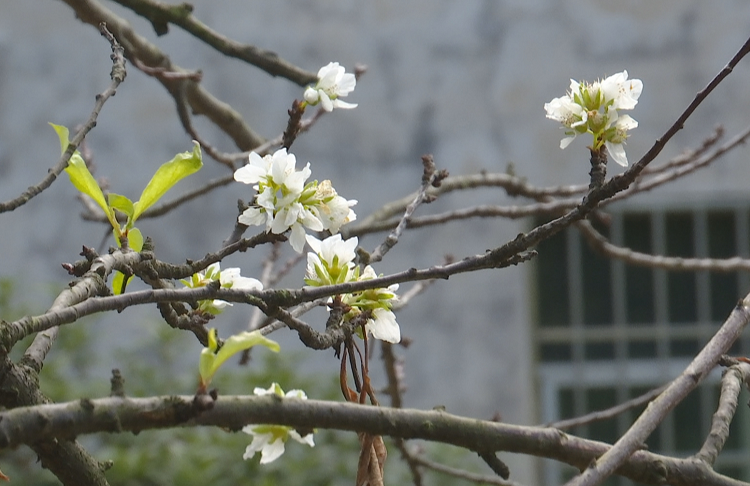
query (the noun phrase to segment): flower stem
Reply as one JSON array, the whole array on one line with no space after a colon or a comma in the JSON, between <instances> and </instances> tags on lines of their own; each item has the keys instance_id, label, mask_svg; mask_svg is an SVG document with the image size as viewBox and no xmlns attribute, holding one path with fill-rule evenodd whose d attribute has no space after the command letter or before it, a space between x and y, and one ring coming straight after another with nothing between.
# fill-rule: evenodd
<instances>
[{"instance_id":1,"label":"flower stem","mask_svg":"<svg viewBox=\"0 0 750 486\"><path fill-rule=\"evenodd\" d=\"M590 149L591 156L590 161L592 167L590 173L590 182L589 189L593 190L603 185L606 177L607 154L606 147L602 145L598 150Z\"/></svg>"}]
</instances>

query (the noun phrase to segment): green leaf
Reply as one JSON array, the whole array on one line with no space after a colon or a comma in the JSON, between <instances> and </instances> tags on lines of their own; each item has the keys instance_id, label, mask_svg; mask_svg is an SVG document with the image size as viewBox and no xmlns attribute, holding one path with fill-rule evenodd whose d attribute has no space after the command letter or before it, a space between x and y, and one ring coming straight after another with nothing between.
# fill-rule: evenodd
<instances>
[{"instance_id":1,"label":"green leaf","mask_svg":"<svg viewBox=\"0 0 750 486\"><path fill-rule=\"evenodd\" d=\"M202 157L199 143L194 141L194 147L192 152L184 152L176 155L171 161L164 164L158 169L142 193L139 200L134 204L134 213L132 219L133 222L145 211L156 202L172 187L180 180L198 171L202 166Z\"/></svg>"},{"instance_id":2,"label":"green leaf","mask_svg":"<svg viewBox=\"0 0 750 486\"><path fill-rule=\"evenodd\" d=\"M113 227L119 229L119 225L114 217L113 213L109 207L98 184L89 171L79 152L77 150L71 157L65 170L74 186L82 193L87 195L93 199L103 210ZM61 154L65 152L69 145L69 132L66 127L49 123L56 132L59 138L61 146Z\"/></svg>"},{"instance_id":3,"label":"green leaf","mask_svg":"<svg viewBox=\"0 0 750 486\"><path fill-rule=\"evenodd\" d=\"M121 294L123 289L123 282L125 275L119 271L115 271L112 281L112 289L114 294L117 295ZM126 286L132 278L132 276L130 276L127 281Z\"/></svg>"},{"instance_id":4,"label":"green leaf","mask_svg":"<svg viewBox=\"0 0 750 486\"><path fill-rule=\"evenodd\" d=\"M112 193L108 193L108 203L110 207L120 211L127 215L128 219L132 219L134 208L132 201L128 198L124 196L118 194Z\"/></svg>"},{"instance_id":5,"label":"green leaf","mask_svg":"<svg viewBox=\"0 0 750 486\"><path fill-rule=\"evenodd\" d=\"M69 144L69 130L64 126L54 124L50 123L48 124L54 129L57 134L60 141L61 147L61 155L66 151Z\"/></svg>"},{"instance_id":6,"label":"green leaf","mask_svg":"<svg viewBox=\"0 0 750 486\"><path fill-rule=\"evenodd\" d=\"M207 386L216 372L227 359L239 352L257 345L262 345L277 353L280 349L279 344L272 340L265 338L258 330L250 332L246 331L232 336L225 341L223 346L216 352L217 345L215 336L216 332L214 328L209 331L209 347L202 350L199 362L199 371L202 383Z\"/></svg>"},{"instance_id":7,"label":"green leaf","mask_svg":"<svg viewBox=\"0 0 750 486\"><path fill-rule=\"evenodd\" d=\"M144 238L141 232L138 228L131 228L128 232L128 242L129 246L133 251L140 252L143 247Z\"/></svg>"}]
</instances>

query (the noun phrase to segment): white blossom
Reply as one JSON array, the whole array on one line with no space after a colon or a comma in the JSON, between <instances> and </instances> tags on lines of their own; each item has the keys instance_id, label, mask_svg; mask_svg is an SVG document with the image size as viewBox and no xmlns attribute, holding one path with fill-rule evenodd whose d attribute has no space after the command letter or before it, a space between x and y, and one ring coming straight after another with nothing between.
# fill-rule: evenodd
<instances>
[{"instance_id":1,"label":"white blossom","mask_svg":"<svg viewBox=\"0 0 750 486\"><path fill-rule=\"evenodd\" d=\"M570 90L565 96L554 99L544 105L546 117L562 123L566 137L561 140L560 145L562 149L566 148L576 136L586 133L592 134L594 139L591 149L598 150L605 145L613 161L623 166L628 166L623 144L627 137L627 131L638 126L637 122L629 116L620 114L619 110L629 110L635 107L642 92L643 84L639 79L628 79L627 70L593 83L579 82L571 79Z\"/></svg>"},{"instance_id":2,"label":"white blossom","mask_svg":"<svg viewBox=\"0 0 750 486\"><path fill-rule=\"evenodd\" d=\"M315 215L321 222L324 229L328 230L333 234L337 233L342 225L350 222L356 220L356 213L350 208L358 203L356 200L348 200L338 195L336 191L332 186L330 180L323 180L317 187L315 197L321 201L311 208Z\"/></svg>"},{"instance_id":3,"label":"white blossom","mask_svg":"<svg viewBox=\"0 0 750 486\"><path fill-rule=\"evenodd\" d=\"M254 184L254 188L258 193L253 204L239 216L238 222L247 225L265 225L267 231L279 235L290 229L289 243L300 254L304 249L306 230L317 231L329 230L333 233L337 233L342 225L356 219L356 213L350 208L358 202L340 197L328 180L321 182L313 181L305 184L311 173L309 162L302 170L296 170L296 157L292 154L288 154L284 148L262 158L254 152L249 155L249 163L235 172L234 179L247 184Z\"/></svg>"},{"instance_id":4,"label":"white blossom","mask_svg":"<svg viewBox=\"0 0 750 486\"><path fill-rule=\"evenodd\" d=\"M372 313L372 318L368 320L366 327L367 331L371 333L374 338L391 343L399 343L401 339L400 330L399 326L396 320L395 314L391 311L383 308L376 308Z\"/></svg>"},{"instance_id":5,"label":"white blossom","mask_svg":"<svg viewBox=\"0 0 750 486\"><path fill-rule=\"evenodd\" d=\"M605 100L612 100L614 109L630 110L634 108L642 91L643 85L642 81L637 79L627 80L628 75L627 70L613 75L600 82L600 88Z\"/></svg>"},{"instance_id":6,"label":"white blossom","mask_svg":"<svg viewBox=\"0 0 750 486\"><path fill-rule=\"evenodd\" d=\"M314 447L313 433L309 433L303 437L297 431L290 427L277 425L249 425L243 427L242 431L253 436L252 442L247 447L243 456L245 460L253 457L257 452L261 452L260 464L266 464L272 462L282 455L285 450L285 443L289 437L300 443ZM284 393L278 383L274 383L267 389L255 388L254 394L260 396L274 394L280 397L306 400L307 396L304 391L295 389Z\"/></svg>"},{"instance_id":7,"label":"white blossom","mask_svg":"<svg viewBox=\"0 0 750 486\"><path fill-rule=\"evenodd\" d=\"M353 73L345 73L345 68L340 66L338 62L332 62L320 69L318 73L318 81L314 87L308 87L304 93L304 98L307 103L314 106L320 103L325 111L330 112L335 108L348 109L356 108L357 104L346 103L338 98L347 96L356 87L356 79Z\"/></svg>"},{"instance_id":8,"label":"white blossom","mask_svg":"<svg viewBox=\"0 0 750 486\"><path fill-rule=\"evenodd\" d=\"M637 121L633 119L628 115L622 115L617 120L614 127L614 133L609 136L609 138L605 138L605 145L609 154L614 162L626 168L628 163L624 148L624 144L627 137L627 131L638 126Z\"/></svg>"},{"instance_id":9,"label":"white blossom","mask_svg":"<svg viewBox=\"0 0 750 486\"><path fill-rule=\"evenodd\" d=\"M343 297L343 301L354 309L349 314L355 315L361 312L370 311L370 316L364 328L375 338L392 343L398 343L401 339L400 328L396 320L395 314L391 310L393 302L399 299L395 292L399 289L399 284L394 284L386 288L375 288L352 294L348 294ZM374 279L377 275L371 266L367 265L359 277L358 281Z\"/></svg>"},{"instance_id":10,"label":"white blossom","mask_svg":"<svg viewBox=\"0 0 750 486\"><path fill-rule=\"evenodd\" d=\"M233 267L221 270L219 262L212 264L203 272L197 272L188 280L181 280L182 283L188 287L193 288L203 287L218 279L222 288L232 288L246 290L262 290L263 286L259 280L252 278L240 276L240 268ZM231 306L234 304L218 299L212 300L199 301L199 309L205 312L210 313L215 315L221 313L226 306Z\"/></svg>"},{"instance_id":11,"label":"white blossom","mask_svg":"<svg viewBox=\"0 0 750 486\"><path fill-rule=\"evenodd\" d=\"M356 249L358 242L357 236L343 241L340 233L321 240L307 234L306 239L313 251L308 253L307 258L306 281L311 286L328 285L350 281L354 278L353 270L356 265L352 262L356 256Z\"/></svg>"}]
</instances>

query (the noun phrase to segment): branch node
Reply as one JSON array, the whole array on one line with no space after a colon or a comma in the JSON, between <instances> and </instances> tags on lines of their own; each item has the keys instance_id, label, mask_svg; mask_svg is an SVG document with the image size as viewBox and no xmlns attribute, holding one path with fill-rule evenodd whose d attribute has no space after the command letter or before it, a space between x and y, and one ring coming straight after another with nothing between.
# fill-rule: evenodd
<instances>
[{"instance_id":1,"label":"branch node","mask_svg":"<svg viewBox=\"0 0 750 486\"><path fill-rule=\"evenodd\" d=\"M124 383L124 379L119 369L112 369L112 376L110 380L111 386L110 396L117 397L125 398Z\"/></svg>"}]
</instances>

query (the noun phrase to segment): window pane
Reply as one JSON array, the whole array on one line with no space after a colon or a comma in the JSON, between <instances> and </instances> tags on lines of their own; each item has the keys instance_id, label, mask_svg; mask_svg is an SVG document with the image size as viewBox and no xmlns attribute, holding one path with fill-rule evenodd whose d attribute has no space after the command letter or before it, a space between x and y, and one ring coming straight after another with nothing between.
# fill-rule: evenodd
<instances>
[{"instance_id":1,"label":"window pane","mask_svg":"<svg viewBox=\"0 0 750 486\"><path fill-rule=\"evenodd\" d=\"M603 387L601 388L591 388L586 391L586 408L587 412L591 412L606 409L617 405L616 394L615 388L609 387ZM607 442L611 444L615 442L618 438L617 424L615 420L609 420L595 421L589 424L589 438Z\"/></svg>"},{"instance_id":2,"label":"window pane","mask_svg":"<svg viewBox=\"0 0 750 486\"><path fill-rule=\"evenodd\" d=\"M584 308L584 325L611 325L613 321L612 306L611 269L610 260L592 250L584 241L582 247L582 273L584 298L583 302ZM610 236L608 228L593 223L598 231L606 237Z\"/></svg>"},{"instance_id":3,"label":"window pane","mask_svg":"<svg viewBox=\"0 0 750 486\"><path fill-rule=\"evenodd\" d=\"M627 319L629 323L648 324L653 324L655 320L653 271L647 268L629 265L625 267L626 289ZM652 252L652 237L651 216L646 213L633 213L624 216L623 221L624 245L634 251L648 253Z\"/></svg>"},{"instance_id":4,"label":"window pane","mask_svg":"<svg viewBox=\"0 0 750 486\"><path fill-rule=\"evenodd\" d=\"M540 360L544 362L549 362L572 361L572 352L570 344L547 344L541 344L539 348L540 352Z\"/></svg>"},{"instance_id":5,"label":"window pane","mask_svg":"<svg viewBox=\"0 0 750 486\"><path fill-rule=\"evenodd\" d=\"M628 357L635 359L654 358L657 356L657 346L655 341L647 340L636 340L628 342Z\"/></svg>"},{"instance_id":6,"label":"window pane","mask_svg":"<svg viewBox=\"0 0 750 486\"><path fill-rule=\"evenodd\" d=\"M540 243L537 247L538 255L536 259L536 277L539 295L539 317L541 326L568 326L570 322L570 309L567 290L569 286L568 279L568 247L565 232L560 232L551 238Z\"/></svg>"},{"instance_id":7,"label":"window pane","mask_svg":"<svg viewBox=\"0 0 750 486\"><path fill-rule=\"evenodd\" d=\"M687 396L674 410L674 434L676 450L694 452L700 449L703 439L703 430L705 421L710 423L711 415L703 415L700 404L700 394L703 390L699 388Z\"/></svg>"},{"instance_id":8,"label":"window pane","mask_svg":"<svg viewBox=\"0 0 750 486\"><path fill-rule=\"evenodd\" d=\"M575 414L574 397L574 393L572 388L562 388L558 390L559 410L559 415L560 419L566 419L573 418Z\"/></svg>"},{"instance_id":9,"label":"window pane","mask_svg":"<svg viewBox=\"0 0 750 486\"><path fill-rule=\"evenodd\" d=\"M670 272L667 279L668 283L668 301L669 323L691 323L697 321L696 292L696 283L695 274L688 272ZM668 256L689 257L694 257L694 243L693 222L692 213L676 213L668 213L665 218L666 234L666 248Z\"/></svg>"},{"instance_id":10,"label":"window pane","mask_svg":"<svg viewBox=\"0 0 750 486\"><path fill-rule=\"evenodd\" d=\"M716 211L708 213L708 232L709 256L716 258L728 258L737 255L734 213L729 211ZM740 296L736 274L731 274L710 273L711 301L711 320L719 322L723 322L729 314Z\"/></svg>"},{"instance_id":11,"label":"window pane","mask_svg":"<svg viewBox=\"0 0 750 486\"><path fill-rule=\"evenodd\" d=\"M670 356L675 357L685 357L692 358L700 351L701 345L697 339L675 339L670 341L669 349L670 351Z\"/></svg>"},{"instance_id":12,"label":"window pane","mask_svg":"<svg viewBox=\"0 0 750 486\"><path fill-rule=\"evenodd\" d=\"M611 360L615 359L615 345L611 342L596 342L594 343L586 343L584 347L584 355L586 360Z\"/></svg>"}]
</instances>

